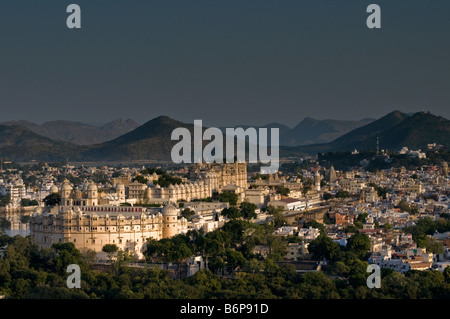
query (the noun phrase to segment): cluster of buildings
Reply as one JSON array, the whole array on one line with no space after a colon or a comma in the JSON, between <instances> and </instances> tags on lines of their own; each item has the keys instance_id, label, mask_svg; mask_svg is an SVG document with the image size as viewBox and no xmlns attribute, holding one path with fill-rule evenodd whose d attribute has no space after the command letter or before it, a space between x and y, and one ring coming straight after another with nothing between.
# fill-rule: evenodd
<instances>
[{"instance_id":1,"label":"cluster of buildings","mask_svg":"<svg viewBox=\"0 0 450 319\"><path fill-rule=\"evenodd\" d=\"M399 153L400 154L408 154L409 156L421 159L425 159L426 157L426 153L421 151L420 149L418 150L409 150L408 147L402 147L402 148Z\"/></svg>"},{"instance_id":2,"label":"cluster of buildings","mask_svg":"<svg viewBox=\"0 0 450 319\"><path fill-rule=\"evenodd\" d=\"M218 202L204 202L200 201L224 190L235 192L246 188L247 180L246 164L237 163L233 164L199 165L190 175L191 179L185 180L181 183L164 188L154 183L159 177L155 174L150 175L147 183L140 183L129 178L114 178L115 184L99 187L92 181L85 181L76 187L66 180L59 187L51 186L50 193L58 193L61 197L60 205L52 207L37 207L29 222L32 241L43 247L50 247L53 243L72 242L80 251L95 250L98 258L105 258L106 254L102 253L103 246L107 244L115 244L121 249L134 252L136 259L144 259L145 242L149 239L159 240L195 229L202 229L207 232L222 227L225 218L219 214L229 204ZM179 215L182 209L189 209L195 212L195 216L189 222ZM141 190L139 194L135 193L137 182Z\"/></svg>"},{"instance_id":3,"label":"cluster of buildings","mask_svg":"<svg viewBox=\"0 0 450 319\"><path fill-rule=\"evenodd\" d=\"M105 244L115 244L121 249L134 251L136 259L142 259L146 240L168 238L194 229L209 232L221 227L227 220L220 212L230 204L217 200L217 195L224 192L237 194L238 203L246 201L257 205L256 223L264 223L272 220L264 211L269 206L281 207L284 215L295 218L305 212L321 209L326 209L327 235L341 245L345 245L355 229L350 226L358 226L360 232L366 233L371 241L371 262L402 272L412 269L442 269L449 260L450 234L436 234L432 237L444 244L445 252L439 256L428 253L414 243L411 237L402 233L405 227L414 226L420 218L426 216L436 220L443 213L449 213L450 202L449 197L450 182L447 162L437 166L424 166L420 170L410 171L403 168L394 168L371 173L359 168L343 172L335 170L333 166L325 168L318 165L299 174L276 173L263 178L255 173L248 173L246 163L220 163L208 164L204 163L169 172L173 176L179 177L179 181L162 188L157 181L161 176L156 173L143 175L145 183L135 178L143 171L139 168L81 167L77 168L67 165L57 168L46 165L36 176L37 181L33 187L26 186L22 179L22 172L11 172L7 179L0 180L0 194L11 194L11 203L3 210L14 210L23 198L35 199L39 204L33 211L28 228L34 242L43 247L48 247L57 242L71 242L81 250L93 249L101 260L107 256L101 251ZM285 262L311 263L308 244L320 234L318 229L297 227L294 222L293 226L286 225L275 232L275 236L299 236L302 240L298 243L289 243ZM44 207L43 199L50 194L60 194L60 206ZM81 180L77 184L58 178L62 173ZM105 176L108 181L96 183L86 176ZM188 220L180 215L185 208L195 212ZM255 247L256 251L262 256L267 255L267 247ZM365 216L361 225L361 215ZM320 268L318 263L314 269Z\"/></svg>"}]
</instances>

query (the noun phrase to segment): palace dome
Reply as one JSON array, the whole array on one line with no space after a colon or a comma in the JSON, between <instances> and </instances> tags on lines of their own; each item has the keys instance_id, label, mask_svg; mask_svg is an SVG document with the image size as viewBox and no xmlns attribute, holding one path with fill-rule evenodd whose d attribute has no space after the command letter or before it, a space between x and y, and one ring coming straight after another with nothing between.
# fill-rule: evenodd
<instances>
[{"instance_id":1,"label":"palace dome","mask_svg":"<svg viewBox=\"0 0 450 319\"><path fill-rule=\"evenodd\" d=\"M66 179L63 184L62 186L62 190L65 191L71 191L73 189L68 180Z\"/></svg>"},{"instance_id":2,"label":"palace dome","mask_svg":"<svg viewBox=\"0 0 450 319\"><path fill-rule=\"evenodd\" d=\"M97 191L98 189L96 184L92 181L91 181L89 185L87 187L87 191Z\"/></svg>"},{"instance_id":3,"label":"palace dome","mask_svg":"<svg viewBox=\"0 0 450 319\"><path fill-rule=\"evenodd\" d=\"M124 184L119 182L119 183L116 184L116 189L125 189L125 185Z\"/></svg>"},{"instance_id":4,"label":"palace dome","mask_svg":"<svg viewBox=\"0 0 450 319\"><path fill-rule=\"evenodd\" d=\"M169 204L163 208L162 211L163 216L178 216L178 209L174 206L171 204Z\"/></svg>"},{"instance_id":5,"label":"palace dome","mask_svg":"<svg viewBox=\"0 0 450 319\"><path fill-rule=\"evenodd\" d=\"M52 194L53 193L58 193L59 191L59 190L57 186L53 184L50 189L50 193Z\"/></svg>"}]
</instances>

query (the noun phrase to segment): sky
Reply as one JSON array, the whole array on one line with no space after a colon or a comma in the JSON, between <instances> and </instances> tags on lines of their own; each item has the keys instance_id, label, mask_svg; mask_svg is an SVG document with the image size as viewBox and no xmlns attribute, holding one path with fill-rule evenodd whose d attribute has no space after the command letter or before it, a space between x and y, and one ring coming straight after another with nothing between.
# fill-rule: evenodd
<instances>
[{"instance_id":1,"label":"sky","mask_svg":"<svg viewBox=\"0 0 450 319\"><path fill-rule=\"evenodd\" d=\"M347 119L378 118L394 110L410 113L425 110L450 119L450 0L397 0L393 1L365 0L135 0L69 0L5 0L0 2L0 121L23 119L39 123L52 120L69 120L85 122L106 122L119 118L130 118L142 123L163 114L184 122L202 119L207 126L258 125L276 122L293 127L305 117L320 119ZM366 27L367 5L375 3L381 7L381 29L370 29ZM81 7L81 29L70 29L66 27L67 7L72 2Z\"/></svg>"}]
</instances>

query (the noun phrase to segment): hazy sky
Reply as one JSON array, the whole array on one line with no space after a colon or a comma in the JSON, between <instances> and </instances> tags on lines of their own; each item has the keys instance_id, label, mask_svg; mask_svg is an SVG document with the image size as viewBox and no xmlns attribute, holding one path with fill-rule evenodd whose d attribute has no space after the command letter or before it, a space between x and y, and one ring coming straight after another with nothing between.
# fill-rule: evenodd
<instances>
[{"instance_id":1,"label":"hazy sky","mask_svg":"<svg viewBox=\"0 0 450 319\"><path fill-rule=\"evenodd\" d=\"M407 112L427 110L450 119L450 0L397 0L393 1L335 0L165 0L154 1L74 0L69 1L55 0L6 0L0 3L0 121L24 119L37 122L60 119L90 122L105 122L118 118L132 118L142 123L162 114L187 122L202 118L206 125L262 124L277 122L293 126L306 117L344 119L378 118L395 109ZM366 9L369 3L380 4L382 11L382 29L369 30L366 25ZM66 8L72 2L81 6L82 29L72 30L66 27Z\"/></svg>"}]
</instances>

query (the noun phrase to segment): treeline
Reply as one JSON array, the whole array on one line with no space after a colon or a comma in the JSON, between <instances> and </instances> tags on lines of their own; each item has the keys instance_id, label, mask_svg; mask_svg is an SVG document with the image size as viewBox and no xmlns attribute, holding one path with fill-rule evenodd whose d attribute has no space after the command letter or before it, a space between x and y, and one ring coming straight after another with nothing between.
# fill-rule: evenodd
<instances>
[{"instance_id":1,"label":"treeline","mask_svg":"<svg viewBox=\"0 0 450 319\"><path fill-rule=\"evenodd\" d=\"M11 197L9 193L5 194L7 195L1 195L0 193L0 207L3 207L7 205L11 202Z\"/></svg>"},{"instance_id":2,"label":"treeline","mask_svg":"<svg viewBox=\"0 0 450 319\"><path fill-rule=\"evenodd\" d=\"M28 239L17 236L13 238L3 235L0 239L0 246L8 245L4 258L0 258L0 295L5 295L9 298L46 298L57 299L62 298L109 299L113 298L128 299L136 298L143 299L201 299L205 298L236 299L276 298L287 299L299 298L303 299L378 298L431 298L450 298L450 271L442 273L435 271L411 271L404 275L393 271L382 271L381 289L368 289L365 283L365 263L356 262L351 267L337 263L335 272L339 274L331 276L324 272L312 272L300 275L291 264L278 265L270 258L264 260L250 259L240 272L234 272L232 277L226 277L213 271L205 270L200 271L193 276L182 280L173 279L168 272L157 267L147 268L128 268L126 254L114 261L111 270L102 272L93 269L93 253L81 254L71 243L55 244L52 248L40 250L30 243ZM78 264L81 269L81 289L68 289L66 283L67 275L66 270L69 264ZM224 247L226 264L235 259L239 263L241 258L237 258ZM226 237L225 247L234 240ZM347 272L353 273L350 282L346 276ZM213 235L203 235L203 237L216 237L217 233ZM207 247L208 243L204 245L199 243L198 247ZM174 243L185 239L175 238ZM177 259L179 255L169 257ZM356 275L361 272L361 279ZM195 239L201 241L201 236ZM229 271L233 268L230 263Z\"/></svg>"},{"instance_id":3,"label":"treeline","mask_svg":"<svg viewBox=\"0 0 450 319\"><path fill-rule=\"evenodd\" d=\"M445 213L437 220L433 220L429 217L422 218L418 220L415 226L405 227L404 232L412 234L413 241L417 243L419 247L426 248L428 252L443 254L444 250L442 242L432 238L430 236L436 233L444 233L450 231L450 215Z\"/></svg>"}]
</instances>

